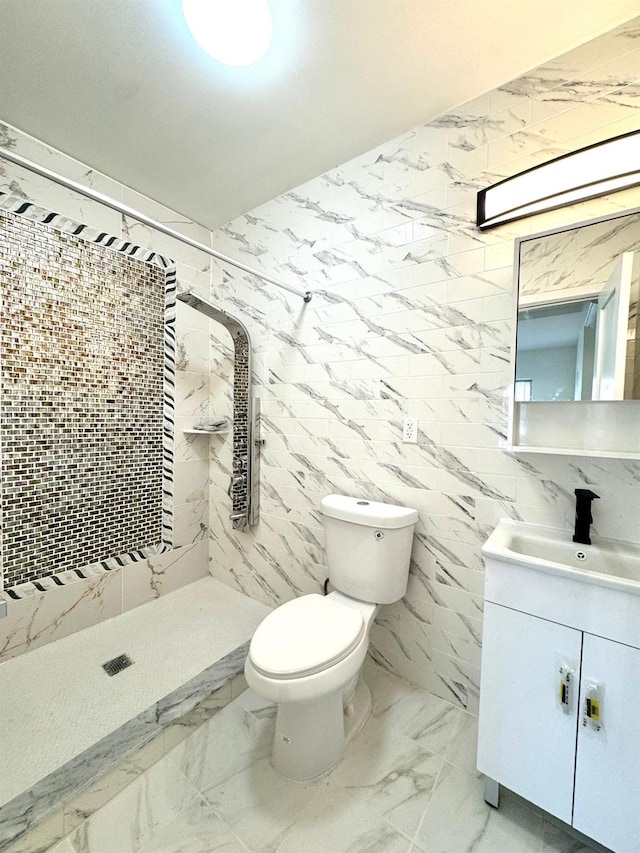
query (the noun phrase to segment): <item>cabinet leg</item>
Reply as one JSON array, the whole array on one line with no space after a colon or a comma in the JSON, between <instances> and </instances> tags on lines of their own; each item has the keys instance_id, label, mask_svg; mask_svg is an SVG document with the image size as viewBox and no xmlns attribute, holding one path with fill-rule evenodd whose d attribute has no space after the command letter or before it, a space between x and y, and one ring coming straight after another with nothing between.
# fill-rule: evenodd
<instances>
[{"instance_id":1,"label":"cabinet leg","mask_svg":"<svg viewBox=\"0 0 640 853\"><path fill-rule=\"evenodd\" d=\"M499 808L500 790L500 786L497 781L489 777L485 776L484 787L484 800L491 806L495 808Z\"/></svg>"}]
</instances>

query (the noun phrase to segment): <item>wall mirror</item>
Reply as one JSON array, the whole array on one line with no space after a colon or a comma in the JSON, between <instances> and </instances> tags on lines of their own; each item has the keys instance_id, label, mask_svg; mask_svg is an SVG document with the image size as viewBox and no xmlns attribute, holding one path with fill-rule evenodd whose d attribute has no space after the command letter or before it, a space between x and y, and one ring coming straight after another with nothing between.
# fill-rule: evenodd
<instances>
[{"instance_id":1,"label":"wall mirror","mask_svg":"<svg viewBox=\"0 0 640 853\"><path fill-rule=\"evenodd\" d=\"M640 332L638 328L638 300L640 283L640 209L626 213L520 239L516 245L517 301L516 356L514 398L518 402L616 401L640 399Z\"/></svg>"},{"instance_id":2,"label":"wall mirror","mask_svg":"<svg viewBox=\"0 0 640 853\"><path fill-rule=\"evenodd\" d=\"M508 447L517 452L555 453L640 459L640 335L638 311L640 291L640 207L612 215L522 238L515 243L516 305L515 342Z\"/></svg>"}]
</instances>

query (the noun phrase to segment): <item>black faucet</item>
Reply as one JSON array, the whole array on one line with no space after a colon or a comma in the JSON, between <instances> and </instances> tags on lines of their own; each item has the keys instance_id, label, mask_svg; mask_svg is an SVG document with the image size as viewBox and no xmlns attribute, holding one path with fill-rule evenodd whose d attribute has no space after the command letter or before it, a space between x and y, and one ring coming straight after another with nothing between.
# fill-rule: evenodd
<instances>
[{"instance_id":1,"label":"black faucet","mask_svg":"<svg viewBox=\"0 0 640 853\"><path fill-rule=\"evenodd\" d=\"M589 534L590 530L590 526L593 521L591 510L591 504L593 499L599 499L599 496L589 489L575 489L576 502L575 523L575 529L573 537L573 541L577 543L591 545L591 539Z\"/></svg>"}]
</instances>

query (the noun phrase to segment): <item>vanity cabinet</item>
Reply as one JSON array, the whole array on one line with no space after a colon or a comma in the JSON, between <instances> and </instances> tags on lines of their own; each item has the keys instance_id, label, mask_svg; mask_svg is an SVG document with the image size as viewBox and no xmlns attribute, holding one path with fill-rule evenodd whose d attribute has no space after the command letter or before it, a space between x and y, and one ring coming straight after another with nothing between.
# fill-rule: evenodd
<instances>
[{"instance_id":1,"label":"vanity cabinet","mask_svg":"<svg viewBox=\"0 0 640 853\"><path fill-rule=\"evenodd\" d=\"M556 672L560 664L560 654L579 672L581 633L576 630L487 602L484 615L478 758L478 770L567 823L571 823L574 779L577 722L577 700L573 701L572 714L564 714L556 694Z\"/></svg>"},{"instance_id":2,"label":"vanity cabinet","mask_svg":"<svg viewBox=\"0 0 640 853\"><path fill-rule=\"evenodd\" d=\"M640 848L640 650L488 602L485 607L478 763L478 770L587 835L619 853L637 853ZM583 720L589 683L598 686L601 716L599 726ZM562 667L570 674L570 687L561 703Z\"/></svg>"},{"instance_id":3,"label":"vanity cabinet","mask_svg":"<svg viewBox=\"0 0 640 853\"><path fill-rule=\"evenodd\" d=\"M640 641L639 630L640 596L609 585L599 586L574 576L541 572L486 557L487 566L482 661L478 755L478 770L616 853L640 852Z\"/></svg>"}]
</instances>

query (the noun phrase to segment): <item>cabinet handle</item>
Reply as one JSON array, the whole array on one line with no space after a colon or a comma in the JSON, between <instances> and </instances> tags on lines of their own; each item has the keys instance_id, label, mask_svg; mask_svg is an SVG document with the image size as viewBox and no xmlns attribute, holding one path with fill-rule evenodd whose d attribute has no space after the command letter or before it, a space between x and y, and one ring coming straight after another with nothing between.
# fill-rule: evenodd
<instances>
[{"instance_id":1,"label":"cabinet handle","mask_svg":"<svg viewBox=\"0 0 640 853\"><path fill-rule=\"evenodd\" d=\"M596 732L600 732L603 727L603 686L593 681L585 681L583 687L583 694L584 698L582 720L582 727L589 728Z\"/></svg>"},{"instance_id":2,"label":"cabinet handle","mask_svg":"<svg viewBox=\"0 0 640 853\"><path fill-rule=\"evenodd\" d=\"M558 698L564 714L570 714L572 709L573 701L573 687L575 670L567 664L562 664L559 669L559 679Z\"/></svg>"}]
</instances>

